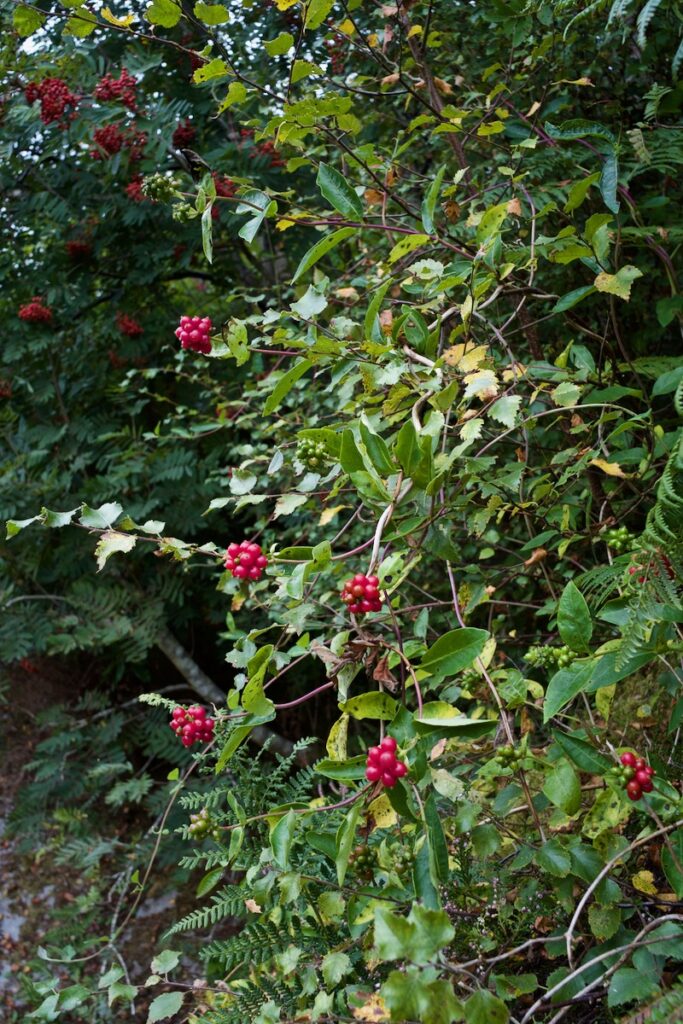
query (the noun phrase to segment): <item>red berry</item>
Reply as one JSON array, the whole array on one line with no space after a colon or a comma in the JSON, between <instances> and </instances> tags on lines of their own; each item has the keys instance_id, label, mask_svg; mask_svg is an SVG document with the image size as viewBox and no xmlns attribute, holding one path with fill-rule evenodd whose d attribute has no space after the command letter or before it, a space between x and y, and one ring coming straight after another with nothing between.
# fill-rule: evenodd
<instances>
[{"instance_id":1,"label":"red berry","mask_svg":"<svg viewBox=\"0 0 683 1024\"><path fill-rule=\"evenodd\" d=\"M248 574L248 571L246 567L240 565L236 565L232 572L233 577L238 578L246 578Z\"/></svg>"},{"instance_id":2,"label":"red berry","mask_svg":"<svg viewBox=\"0 0 683 1024\"><path fill-rule=\"evenodd\" d=\"M392 788L396 785L397 779L392 773L388 772L384 772L381 777L382 784L387 788Z\"/></svg>"},{"instance_id":3,"label":"red berry","mask_svg":"<svg viewBox=\"0 0 683 1024\"><path fill-rule=\"evenodd\" d=\"M238 544L232 543L227 547L224 563L225 568L236 578L243 579L260 580L264 570L268 563L267 559L263 554L261 546L253 542L245 540Z\"/></svg>"},{"instance_id":4,"label":"red berry","mask_svg":"<svg viewBox=\"0 0 683 1024\"><path fill-rule=\"evenodd\" d=\"M644 769L640 769L635 772L634 778L643 789L644 785L650 782L650 776L648 772Z\"/></svg>"},{"instance_id":5,"label":"red berry","mask_svg":"<svg viewBox=\"0 0 683 1024\"><path fill-rule=\"evenodd\" d=\"M394 768L394 774L397 779L403 777L408 773L408 769L406 764L400 761L396 761Z\"/></svg>"},{"instance_id":6,"label":"red berry","mask_svg":"<svg viewBox=\"0 0 683 1024\"><path fill-rule=\"evenodd\" d=\"M650 777L647 777L647 780L640 783L641 788L643 792L651 792L653 789L653 783Z\"/></svg>"},{"instance_id":7,"label":"red berry","mask_svg":"<svg viewBox=\"0 0 683 1024\"><path fill-rule=\"evenodd\" d=\"M635 755L631 752L628 751L621 755L620 760L622 765L630 767L634 767L636 763L636 759Z\"/></svg>"},{"instance_id":8,"label":"red berry","mask_svg":"<svg viewBox=\"0 0 683 1024\"><path fill-rule=\"evenodd\" d=\"M645 768L645 761L641 758L637 758L633 766L636 771L641 770Z\"/></svg>"},{"instance_id":9,"label":"red berry","mask_svg":"<svg viewBox=\"0 0 683 1024\"><path fill-rule=\"evenodd\" d=\"M645 772L649 775L647 776L652 776L656 775L656 773L655 769L650 766L646 765L643 770Z\"/></svg>"},{"instance_id":10,"label":"red berry","mask_svg":"<svg viewBox=\"0 0 683 1024\"><path fill-rule=\"evenodd\" d=\"M185 713L185 708L178 706L173 710L172 714L175 719L184 717Z\"/></svg>"},{"instance_id":11,"label":"red berry","mask_svg":"<svg viewBox=\"0 0 683 1024\"><path fill-rule=\"evenodd\" d=\"M381 610L382 598L379 592L377 576L367 577L362 574L358 573L344 583L340 598L348 607L350 612L357 614L366 614L367 612Z\"/></svg>"},{"instance_id":12,"label":"red berry","mask_svg":"<svg viewBox=\"0 0 683 1024\"><path fill-rule=\"evenodd\" d=\"M205 354L210 353L212 348L210 337L212 326L211 319L207 317L203 318L184 316L180 318L179 327L174 332L181 342L181 348L190 349Z\"/></svg>"},{"instance_id":13,"label":"red berry","mask_svg":"<svg viewBox=\"0 0 683 1024\"><path fill-rule=\"evenodd\" d=\"M385 736L382 741L380 745L382 749L386 751L395 752L397 748L397 742L394 737L390 736Z\"/></svg>"},{"instance_id":14,"label":"red berry","mask_svg":"<svg viewBox=\"0 0 683 1024\"><path fill-rule=\"evenodd\" d=\"M367 759L369 763L379 763L379 759L382 752L382 748L375 746L368 749Z\"/></svg>"},{"instance_id":15,"label":"red berry","mask_svg":"<svg viewBox=\"0 0 683 1024\"><path fill-rule=\"evenodd\" d=\"M392 770L396 760L393 752L386 750L380 754L379 760L379 764L382 769L386 771L390 771Z\"/></svg>"},{"instance_id":16,"label":"red berry","mask_svg":"<svg viewBox=\"0 0 683 1024\"><path fill-rule=\"evenodd\" d=\"M380 768L374 765L368 765L365 772L366 779L371 782L374 782L378 780L382 774Z\"/></svg>"},{"instance_id":17,"label":"red berry","mask_svg":"<svg viewBox=\"0 0 683 1024\"><path fill-rule=\"evenodd\" d=\"M639 800L642 794L642 789L639 783L634 779L633 779L627 783L626 790L628 797L633 801Z\"/></svg>"}]
</instances>

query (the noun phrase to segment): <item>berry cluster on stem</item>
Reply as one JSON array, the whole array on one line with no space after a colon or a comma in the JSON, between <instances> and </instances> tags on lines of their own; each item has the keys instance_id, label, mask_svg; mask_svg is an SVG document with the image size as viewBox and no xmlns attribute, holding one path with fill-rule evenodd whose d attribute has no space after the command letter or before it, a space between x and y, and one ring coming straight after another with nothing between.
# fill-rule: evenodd
<instances>
[{"instance_id":1,"label":"berry cluster on stem","mask_svg":"<svg viewBox=\"0 0 683 1024\"><path fill-rule=\"evenodd\" d=\"M369 576L360 573L345 582L341 594L342 601L347 605L349 611L357 615L380 610L383 599L379 590L379 578L373 575Z\"/></svg>"},{"instance_id":2,"label":"berry cluster on stem","mask_svg":"<svg viewBox=\"0 0 683 1024\"><path fill-rule=\"evenodd\" d=\"M78 97L72 93L66 83L58 77L46 77L40 83L30 82L23 91L28 104L33 104L36 100L40 100L41 110L40 117L44 124L56 122L64 129L69 121L75 118L75 108L78 102ZM67 108L72 108L67 116Z\"/></svg>"},{"instance_id":3,"label":"berry cluster on stem","mask_svg":"<svg viewBox=\"0 0 683 1024\"><path fill-rule=\"evenodd\" d=\"M190 747L196 742L209 742L213 739L214 731L214 720L206 714L206 710L201 705L193 705L186 709L181 706L177 706L172 713L170 728L178 735L184 747Z\"/></svg>"},{"instance_id":4,"label":"berry cluster on stem","mask_svg":"<svg viewBox=\"0 0 683 1024\"><path fill-rule=\"evenodd\" d=\"M212 349L210 337L213 323L209 317L187 316L182 316L175 332L176 336L180 341L182 349L189 349L204 354L209 354Z\"/></svg>"},{"instance_id":5,"label":"berry cluster on stem","mask_svg":"<svg viewBox=\"0 0 683 1024\"><path fill-rule=\"evenodd\" d=\"M182 149L188 147L193 142L196 135L196 131L189 120L185 118L185 121L178 124L173 133L172 138L173 146L177 149Z\"/></svg>"},{"instance_id":6,"label":"berry cluster on stem","mask_svg":"<svg viewBox=\"0 0 683 1024\"><path fill-rule=\"evenodd\" d=\"M231 543L226 550L224 565L234 578L241 579L260 580L268 561L262 550L261 546L256 543L245 540L240 543Z\"/></svg>"},{"instance_id":7,"label":"berry cluster on stem","mask_svg":"<svg viewBox=\"0 0 683 1024\"><path fill-rule=\"evenodd\" d=\"M396 785L397 781L408 773L407 765L396 757L397 743L393 737L387 735L378 746L369 748L367 756L367 765L365 773L366 779L370 782L380 781L384 787L391 788Z\"/></svg>"},{"instance_id":8,"label":"berry cluster on stem","mask_svg":"<svg viewBox=\"0 0 683 1024\"><path fill-rule=\"evenodd\" d=\"M138 337L144 334L144 328L132 317L119 311L116 315L116 323L119 330L123 335L133 338Z\"/></svg>"},{"instance_id":9,"label":"berry cluster on stem","mask_svg":"<svg viewBox=\"0 0 683 1024\"><path fill-rule=\"evenodd\" d=\"M53 314L51 309L45 305L41 296L34 296L29 303L22 305L18 312L18 317L25 322L35 324L40 323L47 324L52 322L53 318Z\"/></svg>"},{"instance_id":10,"label":"berry cluster on stem","mask_svg":"<svg viewBox=\"0 0 683 1024\"><path fill-rule=\"evenodd\" d=\"M632 752L628 751L620 756L621 768L612 769L623 785L630 800L637 801L641 798L642 794L651 792L653 788L652 778L656 773L654 769L646 764L645 760L638 757Z\"/></svg>"},{"instance_id":11,"label":"berry cluster on stem","mask_svg":"<svg viewBox=\"0 0 683 1024\"><path fill-rule=\"evenodd\" d=\"M99 102L119 101L132 111L136 111L136 97L137 79L122 67L118 80L112 74L106 74L100 79L95 88L94 96Z\"/></svg>"}]
</instances>

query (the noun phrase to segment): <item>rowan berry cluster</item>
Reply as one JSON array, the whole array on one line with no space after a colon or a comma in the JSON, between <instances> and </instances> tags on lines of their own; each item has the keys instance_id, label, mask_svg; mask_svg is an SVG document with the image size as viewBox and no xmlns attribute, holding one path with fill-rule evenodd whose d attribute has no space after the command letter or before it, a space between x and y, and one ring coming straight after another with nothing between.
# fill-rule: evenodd
<instances>
[{"instance_id":1,"label":"rowan berry cluster","mask_svg":"<svg viewBox=\"0 0 683 1024\"><path fill-rule=\"evenodd\" d=\"M231 573L234 578L241 579L260 580L268 561L259 544L245 540L240 543L232 543L228 546L224 563L225 568Z\"/></svg>"},{"instance_id":2,"label":"rowan berry cluster","mask_svg":"<svg viewBox=\"0 0 683 1024\"><path fill-rule=\"evenodd\" d=\"M628 798L634 802L640 799L643 793L650 793L653 789L653 783L652 778L656 773L654 769L646 764L645 760L636 756L633 752L628 751L620 756L621 768L616 767L610 770L610 774L614 775L620 784L624 786Z\"/></svg>"},{"instance_id":3,"label":"rowan berry cluster","mask_svg":"<svg viewBox=\"0 0 683 1024\"><path fill-rule=\"evenodd\" d=\"M367 756L367 765L365 773L366 779L371 782L381 781L382 785L387 788L395 786L398 780L406 775L408 771L407 765L396 757L397 742L392 736L386 736L378 746L369 748Z\"/></svg>"},{"instance_id":4,"label":"rowan berry cluster","mask_svg":"<svg viewBox=\"0 0 683 1024\"><path fill-rule=\"evenodd\" d=\"M268 158L271 167L277 167L282 166L287 162L284 158L280 156L273 142L269 140L267 140L258 144L256 147L258 153Z\"/></svg>"},{"instance_id":5,"label":"rowan berry cluster","mask_svg":"<svg viewBox=\"0 0 683 1024\"><path fill-rule=\"evenodd\" d=\"M101 160L120 152L125 146L129 151L129 157L132 162L140 161L144 153L144 148L147 141L147 136L145 132L138 132L131 130L123 131L119 123L113 122L95 130L93 134L93 140L99 148L93 149L89 152L92 159Z\"/></svg>"},{"instance_id":6,"label":"rowan berry cluster","mask_svg":"<svg viewBox=\"0 0 683 1024\"><path fill-rule=\"evenodd\" d=\"M195 840L202 841L210 836L216 840L220 839L221 834L210 814L205 806L200 812L190 815L190 823L188 830Z\"/></svg>"},{"instance_id":7,"label":"rowan berry cluster","mask_svg":"<svg viewBox=\"0 0 683 1024\"><path fill-rule=\"evenodd\" d=\"M226 176L221 176L214 174L213 179L217 196L223 198L231 198L235 196L237 189L236 183ZM220 204L214 204L212 207L212 219L217 220L220 215Z\"/></svg>"},{"instance_id":8,"label":"rowan berry cluster","mask_svg":"<svg viewBox=\"0 0 683 1024\"><path fill-rule=\"evenodd\" d=\"M565 668L572 664L576 657L576 654L570 650L568 646L564 645L559 647L547 646L535 646L528 649L524 656L525 660L532 666L538 666L550 670L557 668Z\"/></svg>"},{"instance_id":9,"label":"rowan berry cluster","mask_svg":"<svg viewBox=\"0 0 683 1024\"><path fill-rule=\"evenodd\" d=\"M309 470L319 472L323 469L326 464L330 461L325 444L321 441L315 441L309 438L305 438L299 441L296 453L296 457L299 462Z\"/></svg>"},{"instance_id":10,"label":"rowan berry cluster","mask_svg":"<svg viewBox=\"0 0 683 1024\"><path fill-rule=\"evenodd\" d=\"M605 541L609 547L618 553L622 553L631 550L635 536L624 526L622 527L607 530L603 536Z\"/></svg>"},{"instance_id":11,"label":"rowan berry cluster","mask_svg":"<svg viewBox=\"0 0 683 1024\"><path fill-rule=\"evenodd\" d=\"M92 246L87 242L79 240L71 240L66 243L66 248L69 258L74 262L79 262L87 260L92 253Z\"/></svg>"},{"instance_id":12,"label":"rowan berry cluster","mask_svg":"<svg viewBox=\"0 0 683 1024\"><path fill-rule=\"evenodd\" d=\"M140 203L145 201L147 197L144 191L142 175L135 175L128 184L125 190L127 195L133 202Z\"/></svg>"},{"instance_id":13,"label":"rowan berry cluster","mask_svg":"<svg viewBox=\"0 0 683 1024\"><path fill-rule=\"evenodd\" d=\"M78 97L72 93L66 83L58 77L46 77L39 83L32 82L27 85L24 91L25 98L29 104L33 104L36 100L40 100L41 110L40 116L43 123L48 124L55 122L60 122L62 127L66 127L67 121L75 118L75 108L78 102ZM67 108L72 108L67 116Z\"/></svg>"},{"instance_id":14,"label":"rowan berry cluster","mask_svg":"<svg viewBox=\"0 0 683 1024\"><path fill-rule=\"evenodd\" d=\"M209 354L212 349L210 337L212 326L210 317L182 316L175 332L176 336L181 342L181 347L204 354Z\"/></svg>"},{"instance_id":15,"label":"rowan berry cluster","mask_svg":"<svg viewBox=\"0 0 683 1024\"><path fill-rule=\"evenodd\" d=\"M341 595L342 600L347 606L350 612L356 614L363 614L373 611L379 611L383 600L379 590L379 580L377 576L371 575L357 574L344 583Z\"/></svg>"},{"instance_id":16,"label":"rowan berry cluster","mask_svg":"<svg viewBox=\"0 0 683 1024\"><path fill-rule=\"evenodd\" d=\"M132 111L136 111L136 96L137 80L123 67L117 80L112 74L105 74L96 85L94 93L95 98L100 102L119 101Z\"/></svg>"},{"instance_id":17,"label":"rowan berry cluster","mask_svg":"<svg viewBox=\"0 0 683 1024\"><path fill-rule=\"evenodd\" d=\"M333 74L340 74L343 72L348 50L348 40L342 33L335 33L334 38L325 40L325 44L330 62L330 69Z\"/></svg>"},{"instance_id":18,"label":"rowan berry cluster","mask_svg":"<svg viewBox=\"0 0 683 1024\"><path fill-rule=\"evenodd\" d=\"M188 147L193 142L196 135L196 130L187 118L185 121L177 125L173 133L172 138L173 146L177 149L182 149Z\"/></svg>"},{"instance_id":19,"label":"rowan berry cluster","mask_svg":"<svg viewBox=\"0 0 683 1024\"><path fill-rule=\"evenodd\" d=\"M133 318L124 313L120 312L116 314L116 323L120 332L126 336L133 338L141 336L144 332L144 328Z\"/></svg>"},{"instance_id":20,"label":"rowan berry cluster","mask_svg":"<svg viewBox=\"0 0 683 1024\"><path fill-rule=\"evenodd\" d=\"M214 731L214 720L206 715L206 711L201 705L193 705L186 709L180 706L173 710L170 727L181 740L183 746L190 747L196 742L209 742L213 739Z\"/></svg>"},{"instance_id":21,"label":"rowan berry cluster","mask_svg":"<svg viewBox=\"0 0 683 1024\"><path fill-rule=\"evenodd\" d=\"M38 296L34 296L29 303L22 305L18 312L18 317L25 322L37 324L40 323L47 324L52 322L53 318L52 310L48 306L44 305L42 297Z\"/></svg>"}]
</instances>

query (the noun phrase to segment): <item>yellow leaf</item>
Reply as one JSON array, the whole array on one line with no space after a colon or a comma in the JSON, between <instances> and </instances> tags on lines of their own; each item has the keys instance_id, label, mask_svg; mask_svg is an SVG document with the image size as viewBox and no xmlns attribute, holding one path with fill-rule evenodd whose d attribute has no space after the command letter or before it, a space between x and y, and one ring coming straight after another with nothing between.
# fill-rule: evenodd
<instances>
[{"instance_id":1,"label":"yellow leaf","mask_svg":"<svg viewBox=\"0 0 683 1024\"><path fill-rule=\"evenodd\" d=\"M631 287L634 280L643 276L642 272L636 267L632 265L625 265L615 274L608 274L604 272L598 274L594 281L594 285L598 291L615 295L626 301L630 300Z\"/></svg>"},{"instance_id":2,"label":"yellow leaf","mask_svg":"<svg viewBox=\"0 0 683 1024\"><path fill-rule=\"evenodd\" d=\"M371 802L368 808L368 816L373 818L375 823L373 831L379 828L392 828L397 824L398 818L396 811L392 807L386 794L382 794Z\"/></svg>"},{"instance_id":3,"label":"yellow leaf","mask_svg":"<svg viewBox=\"0 0 683 1024\"><path fill-rule=\"evenodd\" d=\"M447 364L455 367L460 371L464 373L468 373L478 368L485 360L488 354L488 346L482 345L472 347L466 343L459 343L450 347L444 354L444 359Z\"/></svg>"},{"instance_id":4,"label":"yellow leaf","mask_svg":"<svg viewBox=\"0 0 683 1024\"><path fill-rule=\"evenodd\" d=\"M305 213L293 213L286 217L280 218L276 223L276 229L281 232L283 232L296 225L296 220L307 217Z\"/></svg>"},{"instance_id":5,"label":"yellow leaf","mask_svg":"<svg viewBox=\"0 0 683 1024\"><path fill-rule=\"evenodd\" d=\"M377 47L379 43L379 36L375 33L371 33L367 38L368 46L373 47Z\"/></svg>"},{"instance_id":6,"label":"yellow leaf","mask_svg":"<svg viewBox=\"0 0 683 1024\"><path fill-rule=\"evenodd\" d=\"M125 28L130 26L134 22L135 18L134 14L127 15L123 18L119 18L113 14L109 7L104 7L101 11L101 15L104 19L104 20L117 27L121 27Z\"/></svg>"},{"instance_id":7,"label":"yellow leaf","mask_svg":"<svg viewBox=\"0 0 683 1024\"><path fill-rule=\"evenodd\" d=\"M625 478L626 475L618 464L609 462L603 459L591 459L589 464L594 465L610 476Z\"/></svg>"},{"instance_id":8,"label":"yellow leaf","mask_svg":"<svg viewBox=\"0 0 683 1024\"><path fill-rule=\"evenodd\" d=\"M411 38L417 35L422 34L423 30L422 26L416 24L411 27L408 33L407 38Z\"/></svg>"},{"instance_id":9,"label":"yellow leaf","mask_svg":"<svg viewBox=\"0 0 683 1024\"><path fill-rule=\"evenodd\" d=\"M284 11L295 5L299 0L276 0L276 6L280 11Z\"/></svg>"},{"instance_id":10,"label":"yellow leaf","mask_svg":"<svg viewBox=\"0 0 683 1024\"><path fill-rule=\"evenodd\" d=\"M390 1020L389 1012L383 999L377 994L370 994L363 1006L354 1008L352 1012L355 1020L377 1024L377 1022L384 1022Z\"/></svg>"},{"instance_id":11,"label":"yellow leaf","mask_svg":"<svg viewBox=\"0 0 683 1024\"><path fill-rule=\"evenodd\" d=\"M319 525L322 526L328 525L336 516L341 511L349 506L343 505L342 505L324 509L319 518Z\"/></svg>"},{"instance_id":12,"label":"yellow leaf","mask_svg":"<svg viewBox=\"0 0 683 1024\"><path fill-rule=\"evenodd\" d=\"M534 101L529 109L526 114L527 119L532 116L540 109L541 105L538 101Z\"/></svg>"},{"instance_id":13,"label":"yellow leaf","mask_svg":"<svg viewBox=\"0 0 683 1024\"><path fill-rule=\"evenodd\" d=\"M631 884L639 891L645 894L653 895L657 895L657 890L654 884L654 876L652 872L648 870L641 870L631 877Z\"/></svg>"},{"instance_id":14,"label":"yellow leaf","mask_svg":"<svg viewBox=\"0 0 683 1024\"><path fill-rule=\"evenodd\" d=\"M350 36L355 33L355 27L353 23L350 19L346 19L338 26L338 30L344 34Z\"/></svg>"},{"instance_id":15,"label":"yellow leaf","mask_svg":"<svg viewBox=\"0 0 683 1024\"><path fill-rule=\"evenodd\" d=\"M608 721L610 713L612 701L616 690L616 684L600 688L596 691L595 700L596 708L605 721Z\"/></svg>"},{"instance_id":16,"label":"yellow leaf","mask_svg":"<svg viewBox=\"0 0 683 1024\"><path fill-rule=\"evenodd\" d=\"M552 84L571 84L581 86L587 86L594 87L594 85L590 78L584 76L580 78L575 80L570 80L564 79Z\"/></svg>"},{"instance_id":17,"label":"yellow leaf","mask_svg":"<svg viewBox=\"0 0 683 1024\"><path fill-rule=\"evenodd\" d=\"M344 713L331 727L327 740L326 747L328 756L334 760L345 760L347 757L347 749L348 727L350 716Z\"/></svg>"}]
</instances>

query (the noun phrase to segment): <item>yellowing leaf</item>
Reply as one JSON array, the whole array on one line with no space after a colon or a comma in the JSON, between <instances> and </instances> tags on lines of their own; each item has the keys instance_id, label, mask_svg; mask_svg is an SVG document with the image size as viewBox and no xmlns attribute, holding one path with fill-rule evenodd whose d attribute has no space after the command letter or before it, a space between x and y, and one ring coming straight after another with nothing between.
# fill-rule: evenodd
<instances>
[{"instance_id":1,"label":"yellowing leaf","mask_svg":"<svg viewBox=\"0 0 683 1024\"><path fill-rule=\"evenodd\" d=\"M292 227L296 226L296 220L307 217L305 213L293 213L276 221L276 229L282 233Z\"/></svg>"},{"instance_id":2,"label":"yellowing leaf","mask_svg":"<svg viewBox=\"0 0 683 1024\"><path fill-rule=\"evenodd\" d=\"M283 11L287 10L298 2L298 0L275 0L278 10Z\"/></svg>"},{"instance_id":3,"label":"yellowing leaf","mask_svg":"<svg viewBox=\"0 0 683 1024\"><path fill-rule=\"evenodd\" d=\"M338 29L341 32L349 36L353 35L355 31L355 27L353 23L350 19L346 19L341 23L339 24Z\"/></svg>"},{"instance_id":4,"label":"yellowing leaf","mask_svg":"<svg viewBox=\"0 0 683 1024\"><path fill-rule=\"evenodd\" d=\"M387 796L383 793L369 804L367 815L373 818L375 823L373 831L379 828L392 828L397 824L398 818L397 814L391 805Z\"/></svg>"},{"instance_id":5,"label":"yellowing leaf","mask_svg":"<svg viewBox=\"0 0 683 1024\"><path fill-rule=\"evenodd\" d=\"M657 895L657 890L654 884L654 876L652 872L648 870L641 870L631 877L631 884L639 891L645 894L653 895Z\"/></svg>"},{"instance_id":6,"label":"yellowing leaf","mask_svg":"<svg viewBox=\"0 0 683 1024\"><path fill-rule=\"evenodd\" d=\"M100 12L103 19L114 26L125 28L130 26L135 21L135 15L129 14L122 18L115 16L112 12L109 7L104 7Z\"/></svg>"},{"instance_id":7,"label":"yellowing leaf","mask_svg":"<svg viewBox=\"0 0 683 1024\"><path fill-rule=\"evenodd\" d=\"M379 43L379 36L375 33L371 33L367 38L367 42L370 47L377 47Z\"/></svg>"},{"instance_id":8,"label":"yellowing leaf","mask_svg":"<svg viewBox=\"0 0 683 1024\"><path fill-rule=\"evenodd\" d=\"M326 747L328 756L333 760L345 760L347 757L347 748L348 728L350 717L348 714L344 713L331 727L327 740Z\"/></svg>"},{"instance_id":9,"label":"yellowing leaf","mask_svg":"<svg viewBox=\"0 0 683 1024\"><path fill-rule=\"evenodd\" d=\"M390 1020L390 1014L382 997L377 994L370 994L363 1006L354 1008L352 1012L355 1020L376 1024L376 1022L385 1022Z\"/></svg>"},{"instance_id":10,"label":"yellowing leaf","mask_svg":"<svg viewBox=\"0 0 683 1024\"><path fill-rule=\"evenodd\" d=\"M327 525L337 516L339 512L348 507L349 506L343 505L336 506L324 509L319 518L319 525L323 526Z\"/></svg>"},{"instance_id":11,"label":"yellowing leaf","mask_svg":"<svg viewBox=\"0 0 683 1024\"><path fill-rule=\"evenodd\" d=\"M630 299L631 287L634 280L643 276L642 272L636 267L631 265L625 265L615 274L599 273L595 279L594 285L598 291L615 295L627 301Z\"/></svg>"},{"instance_id":12,"label":"yellowing leaf","mask_svg":"<svg viewBox=\"0 0 683 1024\"><path fill-rule=\"evenodd\" d=\"M475 396L484 399L489 399L494 397L498 394L499 388L495 373L489 369L485 369L466 375L464 379L466 386L464 397L469 398Z\"/></svg>"},{"instance_id":13,"label":"yellowing leaf","mask_svg":"<svg viewBox=\"0 0 683 1024\"><path fill-rule=\"evenodd\" d=\"M468 373L479 368L485 360L488 354L488 346L482 345L471 347L465 343L459 343L450 347L444 353L444 361L449 365L455 367L463 373Z\"/></svg>"},{"instance_id":14,"label":"yellowing leaf","mask_svg":"<svg viewBox=\"0 0 683 1024\"><path fill-rule=\"evenodd\" d=\"M422 26L416 24L411 27L408 33L407 38L411 38L418 35L422 34L423 30Z\"/></svg>"},{"instance_id":15,"label":"yellowing leaf","mask_svg":"<svg viewBox=\"0 0 683 1024\"><path fill-rule=\"evenodd\" d=\"M540 109L541 105L538 101L534 101L529 109L526 114L527 119L532 116Z\"/></svg>"},{"instance_id":16,"label":"yellowing leaf","mask_svg":"<svg viewBox=\"0 0 683 1024\"><path fill-rule=\"evenodd\" d=\"M624 478L626 477L626 475L618 464L614 463L611 463L604 459L591 459L589 464L594 465L605 473L610 476Z\"/></svg>"}]
</instances>

